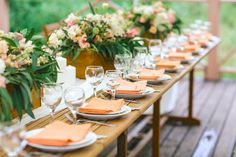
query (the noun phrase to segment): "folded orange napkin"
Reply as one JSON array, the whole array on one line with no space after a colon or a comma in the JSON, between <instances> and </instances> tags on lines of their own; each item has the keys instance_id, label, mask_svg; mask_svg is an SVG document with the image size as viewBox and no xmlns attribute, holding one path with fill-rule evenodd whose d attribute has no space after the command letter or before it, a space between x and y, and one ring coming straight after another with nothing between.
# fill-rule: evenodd
<instances>
[{"instance_id":1,"label":"folded orange napkin","mask_svg":"<svg viewBox=\"0 0 236 157\"><path fill-rule=\"evenodd\" d=\"M191 56L191 54L187 53L183 53L177 52L179 53L172 52L174 53L169 53L168 58L171 59L182 60L186 60L190 58Z\"/></svg>"},{"instance_id":2,"label":"folded orange napkin","mask_svg":"<svg viewBox=\"0 0 236 157\"><path fill-rule=\"evenodd\" d=\"M159 61L156 66L159 68L175 68L179 66L180 65L180 61L176 61L166 60L159 60Z\"/></svg>"},{"instance_id":3,"label":"folded orange napkin","mask_svg":"<svg viewBox=\"0 0 236 157\"><path fill-rule=\"evenodd\" d=\"M95 114L106 114L112 112L120 111L123 106L124 106L125 102L123 99L115 100L106 100L98 98L92 98L85 107L81 107L79 108L79 112Z\"/></svg>"},{"instance_id":4,"label":"folded orange napkin","mask_svg":"<svg viewBox=\"0 0 236 157\"><path fill-rule=\"evenodd\" d=\"M190 52L195 52L201 47L198 45L190 44L186 44L184 47L185 51Z\"/></svg>"},{"instance_id":5,"label":"folded orange napkin","mask_svg":"<svg viewBox=\"0 0 236 157\"><path fill-rule=\"evenodd\" d=\"M64 146L69 144L72 142L78 142L84 139L85 137L88 133L90 129L91 124L72 125L59 121L55 121L45 127L41 132L37 134L27 138L27 140L31 143L39 144L43 145L54 146Z\"/></svg>"},{"instance_id":6,"label":"folded orange napkin","mask_svg":"<svg viewBox=\"0 0 236 157\"><path fill-rule=\"evenodd\" d=\"M201 46L203 47L207 46L207 45L209 41L208 39L201 39L198 41Z\"/></svg>"},{"instance_id":7,"label":"folded orange napkin","mask_svg":"<svg viewBox=\"0 0 236 157\"><path fill-rule=\"evenodd\" d=\"M139 94L140 92L145 90L146 89L147 81L143 80L144 81L130 82L125 80L119 79L117 80L120 84L116 91L116 94Z\"/></svg>"},{"instance_id":8,"label":"folded orange napkin","mask_svg":"<svg viewBox=\"0 0 236 157\"><path fill-rule=\"evenodd\" d=\"M163 69L157 70L143 69L139 71L139 79L146 80L156 80L164 75L165 70ZM137 76L131 76L131 78L137 79Z\"/></svg>"}]
</instances>

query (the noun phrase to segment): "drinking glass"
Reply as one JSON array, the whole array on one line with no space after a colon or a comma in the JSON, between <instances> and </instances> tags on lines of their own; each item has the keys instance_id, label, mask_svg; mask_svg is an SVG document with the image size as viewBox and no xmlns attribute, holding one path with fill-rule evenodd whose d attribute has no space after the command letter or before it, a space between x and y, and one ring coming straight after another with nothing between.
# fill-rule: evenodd
<instances>
[{"instance_id":1,"label":"drinking glass","mask_svg":"<svg viewBox=\"0 0 236 157\"><path fill-rule=\"evenodd\" d=\"M150 40L149 43L149 50L153 57L154 55L154 57L157 56L161 55L162 49L162 44L161 40L153 39L154 40Z\"/></svg>"},{"instance_id":2,"label":"drinking glass","mask_svg":"<svg viewBox=\"0 0 236 157\"><path fill-rule=\"evenodd\" d=\"M63 94L62 84L60 83L45 83L47 84L43 84L42 96L42 100L45 104L51 111L51 115L53 121L54 119L54 117L55 111L57 107L61 102Z\"/></svg>"},{"instance_id":3,"label":"drinking glass","mask_svg":"<svg viewBox=\"0 0 236 157\"><path fill-rule=\"evenodd\" d=\"M84 104L85 100L85 93L83 89L78 86L71 86L73 87L69 87L65 90L64 95L64 100L66 105L71 112L73 116L73 123L76 124L76 119L77 121L76 115L78 107L80 107Z\"/></svg>"},{"instance_id":4,"label":"drinking glass","mask_svg":"<svg viewBox=\"0 0 236 157\"><path fill-rule=\"evenodd\" d=\"M139 63L142 67L142 69L145 65L145 60L148 54L148 51L146 47L134 47L134 53L133 51L134 57L135 59L139 61Z\"/></svg>"},{"instance_id":5,"label":"drinking glass","mask_svg":"<svg viewBox=\"0 0 236 157\"><path fill-rule=\"evenodd\" d=\"M0 145L7 154L10 157L16 157L20 154L27 144L27 142L23 139L25 138L24 135L25 134L24 127L19 124L20 123L16 122L18 123L8 122L6 123L1 123L0 126Z\"/></svg>"},{"instance_id":6,"label":"drinking glass","mask_svg":"<svg viewBox=\"0 0 236 157\"><path fill-rule=\"evenodd\" d=\"M131 64L131 72L135 74L133 75L136 75L137 80L138 79L140 74L140 71L143 67L142 63L140 63L140 61L136 59L132 59Z\"/></svg>"},{"instance_id":7,"label":"drinking glass","mask_svg":"<svg viewBox=\"0 0 236 157\"><path fill-rule=\"evenodd\" d=\"M104 70L102 66L87 66L86 69L85 74L86 78L86 82L87 80L93 88L94 94L96 98L97 96L97 92L96 94L97 87L100 83L101 84L102 81L104 76Z\"/></svg>"},{"instance_id":8,"label":"drinking glass","mask_svg":"<svg viewBox=\"0 0 236 157\"><path fill-rule=\"evenodd\" d=\"M106 82L107 87L111 90L112 96L113 101L115 98L116 89L117 89L120 84L121 83L117 82L117 80L120 76L120 72L117 70L107 70L106 72L107 84Z\"/></svg>"},{"instance_id":9,"label":"drinking glass","mask_svg":"<svg viewBox=\"0 0 236 157\"><path fill-rule=\"evenodd\" d=\"M116 69L117 70L120 72L122 78L124 77L128 70L130 66L130 62L132 58L132 55L130 54L117 54L116 56L115 54L114 62L114 66Z\"/></svg>"}]
</instances>

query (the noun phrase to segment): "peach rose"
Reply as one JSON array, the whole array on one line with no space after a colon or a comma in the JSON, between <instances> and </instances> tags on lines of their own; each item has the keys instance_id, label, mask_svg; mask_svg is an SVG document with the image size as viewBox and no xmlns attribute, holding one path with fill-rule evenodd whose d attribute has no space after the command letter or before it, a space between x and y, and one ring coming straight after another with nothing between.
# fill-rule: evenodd
<instances>
[{"instance_id":1,"label":"peach rose","mask_svg":"<svg viewBox=\"0 0 236 157\"><path fill-rule=\"evenodd\" d=\"M139 20L140 23L145 23L146 21L146 20L142 15Z\"/></svg>"},{"instance_id":2,"label":"peach rose","mask_svg":"<svg viewBox=\"0 0 236 157\"><path fill-rule=\"evenodd\" d=\"M19 41L24 39L24 37L21 33L15 32L15 34Z\"/></svg>"},{"instance_id":3,"label":"peach rose","mask_svg":"<svg viewBox=\"0 0 236 157\"><path fill-rule=\"evenodd\" d=\"M80 47L82 48L86 48L90 47L90 45L87 41L87 37L88 36L84 35L83 36L79 38L78 42Z\"/></svg>"},{"instance_id":4,"label":"peach rose","mask_svg":"<svg viewBox=\"0 0 236 157\"><path fill-rule=\"evenodd\" d=\"M149 32L153 34L154 34L158 31L157 30L155 26L151 26L149 29Z\"/></svg>"}]
</instances>

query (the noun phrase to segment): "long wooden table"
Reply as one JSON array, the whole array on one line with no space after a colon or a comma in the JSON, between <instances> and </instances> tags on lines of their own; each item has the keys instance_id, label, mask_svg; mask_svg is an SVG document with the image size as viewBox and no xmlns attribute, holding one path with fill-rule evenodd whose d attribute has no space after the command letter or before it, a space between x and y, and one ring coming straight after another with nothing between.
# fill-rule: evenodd
<instances>
[{"instance_id":1,"label":"long wooden table","mask_svg":"<svg viewBox=\"0 0 236 157\"><path fill-rule=\"evenodd\" d=\"M189 64L184 64L184 69L177 73L168 73L172 78L171 80L167 81L163 84L157 85L152 88L156 89L161 91L158 93L154 93L144 98L138 100L140 104L131 103L127 104L132 107L138 107L141 109L137 111L133 111L128 115L118 119L113 120L109 120L108 122L116 125L115 127L110 127L93 124L92 129L96 134L109 136L106 138L97 140L94 144L85 148L77 150L63 154L63 156L68 157L76 157L80 156L85 157L91 157L99 155L101 152L115 140L117 139L117 152L119 157L124 157L128 155L127 148L127 140L128 128L149 108L152 104L154 105L153 122L153 157L159 157L160 151L160 129L167 120L171 121L176 120L188 125L200 125L200 120L199 120L193 116L193 98L194 76L194 69L197 64L205 57L220 43L220 39L216 37L216 40L206 49L204 51L201 55L197 55L195 60ZM161 98L174 84L188 74L190 74L189 79L189 105L188 110L189 112L187 117L181 117L168 115L161 117L160 112L160 102ZM26 126L27 130L37 129L46 126L50 121L50 116L47 116L30 123ZM55 118L58 120L69 122L64 115L69 112L67 108L56 113ZM36 151L41 151L31 147L27 147L26 150L27 152ZM0 150L0 156L5 156L4 152Z\"/></svg>"}]
</instances>

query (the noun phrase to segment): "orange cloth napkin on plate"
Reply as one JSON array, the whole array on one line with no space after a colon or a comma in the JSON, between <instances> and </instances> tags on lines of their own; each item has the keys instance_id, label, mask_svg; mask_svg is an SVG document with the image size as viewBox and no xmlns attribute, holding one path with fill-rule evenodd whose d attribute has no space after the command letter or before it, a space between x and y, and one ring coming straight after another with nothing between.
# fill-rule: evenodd
<instances>
[{"instance_id":1,"label":"orange cloth napkin on plate","mask_svg":"<svg viewBox=\"0 0 236 157\"><path fill-rule=\"evenodd\" d=\"M159 61L156 66L159 68L175 68L179 66L180 65L180 61L176 61L166 60L159 60Z\"/></svg>"},{"instance_id":2,"label":"orange cloth napkin on plate","mask_svg":"<svg viewBox=\"0 0 236 157\"><path fill-rule=\"evenodd\" d=\"M177 52L179 53L172 52L174 53L169 53L168 58L171 59L184 60L186 60L190 58L191 56L191 54L187 53L183 53Z\"/></svg>"},{"instance_id":3,"label":"orange cloth napkin on plate","mask_svg":"<svg viewBox=\"0 0 236 157\"><path fill-rule=\"evenodd\" d=\"M138 72L140 72L139 75L139 79L146 80L156 80L164 75L165 70L164 69L156 70L147 69L143 69ZM137 79L137 76L131 76L131 78Z\"/></svg>"},{"instance_id":4,"label":"orange cloth napkin on plate","mask_svg":"<svg viewBox=\"0 0 236 157\"><path fill-rule=\"evenodd\" d=\"M121 79L116 80L120 83L119 87L116 90L116 94L139 94L140 92L145 90L146 89L147 81L143 80L144 81L131 82Z\"/></svg>"},{"instance_id":5,"label":"orange cloth napkin on plate","mask_svg":"<svg viewBox=\"0 0 236 157\"><path fill-rule=\"evenodd\" d=\"M123 106L124 106L125 102L123 99L115 100L106 100L99 98L92 98L85 107L81 107L79 108L79 112L85 113L96 114L106 114L112 112L120 111Z\"/></svg>"},{"instance_id":6,"label":"orange cloth napkin on plate","mask_svg":"<svg viewBox=\"0 0 236 157\"><path fill-rule=\"evenodd\" d=\"M184 45L184 47L185 51L190 52L194 52L199 51L197 50L201 47L198 45L191 44L188 44Z\"/></svg>"},{"instance_id":7,"label":"orange cloth napkin on plate","mask_svg":"<svg viewBox=\"0 0 236 157\"><path fill-rule=\"evenodd\" d=\"M91 125L89 124L74 125L70 125L61 121L55 121L45 127L41 132L35 135L28 137L27 140L31 143L39 144L43 145L54 146L64 146L69 144L72 142L78 142L84 139L85 137L88 133L90 129Z\"/></svg>"}]
</instances>

